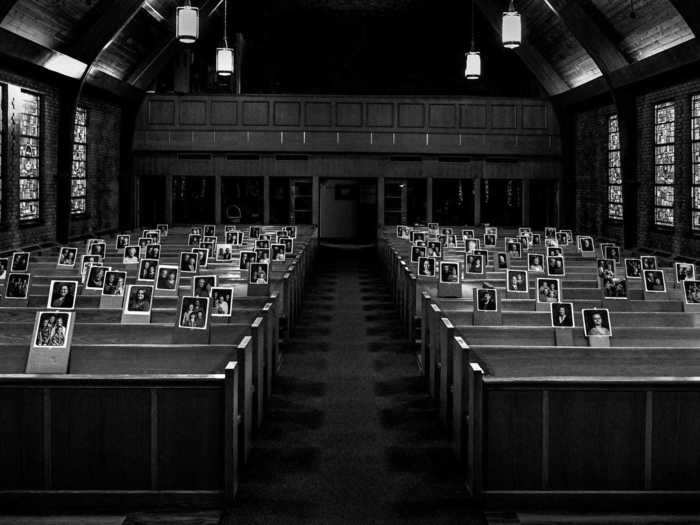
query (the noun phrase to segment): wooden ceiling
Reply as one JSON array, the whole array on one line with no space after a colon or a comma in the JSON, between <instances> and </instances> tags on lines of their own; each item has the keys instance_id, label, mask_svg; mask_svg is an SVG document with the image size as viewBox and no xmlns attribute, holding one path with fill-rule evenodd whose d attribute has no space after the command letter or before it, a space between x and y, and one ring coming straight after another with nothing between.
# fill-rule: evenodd
<instances>
[{"instance_id":1,"label":"wooden ceiling","mask_svg":"<svg viewBox=\"0 0 700 525\"><path fill-rule=\"evenodd\" d=\"M524 22L524 45L516 51L547 94L554 96L600 84L603 79L620 83L631 83L653 72L645 63L661 63L661 57L668 57L664 70L700 60L695 34L700 30L700 0L515 0ZM87 80L98 84L108 78L110 84L143 90L149 88L158 72L175 54L178 45L174 42L174 16L177 0L5 0L0 7L0 53L31 61L55 51L74 57L90 66ZM239 26L235 30L246 32L246 23L259 28L271 17L283 17L292 12L345 14L349 13L385 18L390 32L392 17L422 10L445 8L431 0L272 0L242 5L238 1L230 4ZM202 31L219 26L222 15L220 0L193 0L192 4L201 7ZM474 0L480 15L491 23L491 31L498 31L500 11L506 6L508 0ZM466 41L470 21L464 21ZM31 51L22 51L22 42ZM451 5L459 0L445 0Z\"/></svg>"}]
</instances>

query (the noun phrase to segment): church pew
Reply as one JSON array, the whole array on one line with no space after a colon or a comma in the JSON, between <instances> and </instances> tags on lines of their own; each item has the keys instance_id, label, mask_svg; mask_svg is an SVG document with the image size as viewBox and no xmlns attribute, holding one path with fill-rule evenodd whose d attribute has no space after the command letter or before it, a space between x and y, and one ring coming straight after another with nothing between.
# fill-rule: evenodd
<instances>
[{"instance_id":1,"label":"church pew","mask_svg":"<svg viewBox=\"0 0 700 525\"><path fill-rule=\"evenodd\" d=\"M64 375L0 375L0 424L2 468L0 472L0 507L5 508L64 508L129 507L187 505L201 507L232 506L238 488L239 470L239 365L231 361L220 374Z\"/></svg>"}]
</instances>

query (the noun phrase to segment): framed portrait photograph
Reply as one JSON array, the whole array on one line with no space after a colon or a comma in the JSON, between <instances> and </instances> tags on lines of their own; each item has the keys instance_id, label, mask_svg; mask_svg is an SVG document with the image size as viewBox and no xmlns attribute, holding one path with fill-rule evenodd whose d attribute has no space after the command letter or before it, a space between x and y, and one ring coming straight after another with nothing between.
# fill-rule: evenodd
<instances>
[{"instance_id":1,"label":"framed portrait photograph","mask_svg":"<svg viewBox=\"0 0 700 525\"><path fill-rule=\"evenodd\" d=\"M565 261L564 256L560 255L556 256L547 257L547 269L548 275L561 276L565 276Z\"/></svg>"},{"instance_id":2,"label":"framed portrait photograph","mask_svg":"<svg viewBox=\"0 0 700 525\"><path fill-rule=\"evenodd\" d=\"M440 283L447 284L451 284L460 283L460 273L459 262L440 262Z\"/></svg>"},{"instance_id":3,"label":"framed portrait photograph","mask_svg":"<svg viewBox=\"0 0 700 525\"><path fill-rule=\"evenodd\" d=\"M47 308L50 308L62 310L74 310L78 288L78 281L72 281L52 280L50 285L49 296L47 302Z\"/></svg>"},{"instance_id":4,"label":"framed portrait photograph","mask_svg":"<svg viewBox=\"0 0 700 525\"><path fill-rule=\"evenodd\" d=\"M442 227L444 228L440 228L440 233L443 235L450 235L454 233L453 228L449 227Z\"/></svg>"},{"instance_id":5,"label":"framed portrait photograph","mask_svg":"<svg viewBox=\"0 0 700 525\"><path fill-rule=\"evenodd\" d=\"M249 231L249 237L252 239L256 239L260 236L261 230L262 229L258 226L250 226Z\"/></svg>"},{"instance_id":6,"label":"framed portrait photograph","mask_svg":"<svg viewBox=\"0 0 700 525\"><path fill-rule=\"evenodd\" d=\"M561 291L561 283L559 279L553 278L537 278L536 284L537 286L537 302L542 303L548 303L561 302L563 299Z\"/></svg>"},{"instance_id":7,"label":"framed portrait photograph","mask_svg":"<svg viewBox=\"0 0 700 525\"><path fill-rule=\"evenodd\" d=\"M462 237L462 239L465 241L469 239L475 239L475 231L472 229L464 229L461 231Z\"/></svg>"},{"instance_id":8,"label":"framed portrait photograph","mask_svg":"<svg viewBox=\"0 0 700 525\"><path fill-rule=\"evenodd\" d=\"M557 235L557 231L556 227L545 227L544 230L544 235L546 239L552 239L552 240L556 239Z\"/></svg>"},{"instance_id":9,"label":"framed portrait photograph","mask_svg":"<svg viewBox=\"0 0 700 525\"><path fill-rule=\"evenodd\" d=\"M662 270L643 270L644 280L644 288L646 292L666 292L666 287L664 274Z\"/></svg>"},{"instance_id":10,"label":"framed portrait photograph","mask_svg":"<svg viewBox=\"0 0 700 525\"><path fill-rule=\"evenodd\" d=\"M77 257L78 249L73 247L63 247L60 248L57 266L67 268L74 268L77 261Z\"/></svg>"},{"instance_id":11,"label":"framed portrait photograph","mask_svg":"<svg viewBox=\"0 0 700 525\"><path fill-rule=\"evenodd\" d=\"M131 244L131 238L130 234L119 234L116 238L115 247L118 252L123 252L124 249Z\"/></svg>"},{"instance_id":12,"label":"framed portrait photograph","mask_svg":"<svg viewBox=\"0 0 700 525\"><path fill-rule=\"evenodd\" d=\"M11 272L8 277L5 289L5 298L10 299L27 299L29 295L30 285L30 273L13 273Z\"/></svg>"},{"instance_id":13,"label":"framed portrait photograph","mask_svg":"<svg viewBox=\"0 0 700 525\"><path fill-rule=\"evenodd\" d=\"M508 258L506 252L496 252L495 257L495 266L497 270L508 270Z\"/></svg>"},{"instance_id":14,"label":"framed portrait photograph","mask_svg":"<svg viewBox=\"0 0 700 525\"><path fill-rule=\"evenodd\" d=\"M439 223L435 222L430 222L427 224L427 228L430 230L436 231L439 230Z\"/></svg>"},{"instance_id":15,"label":"framed portrait photograph","mask_svg":"<svg viewBox=\"0 0 700 525\"><path fill-rule=\"evenodd\" d=\"M605 277L603 280L603 297L611 299L628 299L627 290L627 279L620 279L612 277Z\"/></svg>"},{"instance_id":16,"label":"framed portrait photograph","mask_svg":"<svg viewBox=\"0 0 700 525\"><path fill-rule=\"evenodd\" d=\"M231 317L231 312L232 299L234 296L234 289L231 287L213 287L211 295L211 317Z\"/></svg>"},{"instance_id":17,"label":"framed portrait photograph","mask_svg":"<svg viewBox=\"0 0 700 525\"><path fill-rule=\"evenodd\" d=\"M111 267L100 265L91 265L88 271L88 275L87 280L85 284L85 288L89 290L97 290L101 292L103 288L104 284L104 280L107 272L111 270Z\"/></svg>"},{"instance_id":18,"label":"framed portrait photograph","mask_svg":"<svg viewBox=\"0 0 700 525\"><path fill-rule=\"evenodd\" d=\"M179 267L181 272L186 273L196 273L198 269L199 254L195 252L189 251L191 252L181 252L180 257L180 263Z\"/></svg>"},{"instance_id":19,"label":"framed portrait photograph","mask_svg":"<svg viewBox=\"0 0 700 525\"><path fill-rule=\"evenodd\" d=\"M214 225L205 225L203 229L203 234L205 237L207 236L211 237L216 235L216 226Z\"/></svg>"},{"instance_id":20,"label":"framed portrait photograph","mask_svg":"<svg viewBox=\"0 0 700 525\"><path fill-rule=\"evenodd\" d=\"M518 236L523 236L531 233L531 228L529 227L519 227L518 230Z\"/></svg>"},{"instance_id":21,"label":"framed portrait photograph","mask_svg":"<svg viewBox=\"0 0 700 525\"><path fill-rule=\"evenodd\" d=\"M167 237L169 232L169 225L167 224L157 224L156 228L159 232L162 238L163 237Z\"/></svg>"},{"instance_id":22,"label":"framed portrait photograph","mask_svg":"<svg viewBox=\"0 0 700 525\"><path fill-rule=\"evenodd\" d=\"M596 263L597 265L597 273L598 277L602 279L615 277L616 269L616 264L614 260L610 259L597 259Z\"/></svg>"},{"instance_id":23,"label":"framed portrait photograph","mask_svg":"<svg viewBox=\"0 0 700 525\"><path fill-rule=\"evenodd\" d=\"M123 312L129 314L147 315L151 313L154 286L150 285L132 284L133 285L128 285L126 299L123 308Z\"/></svg>"},{"instance_id":24,"label":"framed portrait photograph","mask_svg":"<svg viewBox=\"0 0 700 525\"><path fill-rule=\"evenodd\" d=\"M284 262L286 259L286 250L284 244L279 244L275 243L271 245L271 249L270 247L272 261L280 262Z\"/></svg>"},{"instance_id":25,"label":"framed portrait photograph","mask_svg":"<svg viewBox=\"0 0 700 525\"><path fill-rule=\"evenodd\" d=\"M200 237L203 233L203 231L201 227L199 226L193 226L190 230L189 234L196 235L200 235Z\"/></svg>"},{"instance_id":26,"label":"framed portrait photograph","mask_svg":"<svg viewBox=\"0 0 700 525\"><path fill-rule=\"evenodd\" d=\"M424 246L417 246L415 245L411 247L411 263L418 263L419 258L423 257L427 257L427 248Z\"/></svg>"},{"instance_id":27,"label":"framed portrait photograph","mask_svg":"<svg viewBox=\"0 0 700 525\"><path fill-rule=\"evenodd\" d=\"M541 235L539 234L531 234L531 244L533 247L542 245L541 239Z\"/></svg>"},{"instance_id":28,"label":"framed portrait photograph","mask_svg":"<svg viewBox=\"0 0 700 525\"><path fill-rule=\"evenodd\" d=\"M586 337L593 336L612 336L612 328L609 311L608 309L583 309L581 310L584 329L584 334Z\"/></svg>"},{"instance_id":29,"label":"framed portrait photograph","mask_svg":"<svg viewBox=\"0 0 700 525\"><path fill-rule=\"evenodd\" d=\"M208 258L211 259L215 260L216 254L216 248L218 246L214 243L208 242L204 242L204 241L199 243L198 249L206 249L208 253ZM192 248L191 251L195 251L195 248Z\"/></svg>"},{"instance_id":30,"label":"framed portrait photograph","mask_svg":"<svg viewBox=\"0 0 700 525\"><path fill-rule=\"evenodd\" d=\"M117 271L114 270L107 272L102 291L102 295L111 296L123 296L125 292L127 272L123 271Z\"/></svg>"},{"instance_id":31,"label":"framed portrait photograph","mask_svg":"<svg viewBox=\"0 0 700 525\"><path fill-rule=\"evenodd\" d=\"M695 267L693 263L676 262L674 266L675 266L675 273L676 283L680 283L686 280L695 280Z\"/></svg>"},{"instance_id":32,"label":"framed portrait photograph","mask_svg":"<svg viewBox=\"0 0 700 525\"><path fill-rule=\"evenodd\" d=\"M397 225L396 228L396 237L400 239L403 239L405 234L406 228L406 226L402 225Z\"/></svg>"},{"instance_id":33,"label":"framed portrait photograph","mask_svg":"<svg viewBox=\"0 0 700 525\"><path fill-rule=\"evenodd\" d=\"M683 280L684 299L686 304L700 304L700 281L696 280Z\"/></svg>"},{"instance_id":34,"label":"framed portrait photograph","mask_svg":"<svg viewBox=\"0 0 700 525\"><path fill-rule=\"evenodd\" d=\"M138 240L138 245L140 248L142 253L145 253L147 246L154 243L153 239L149 237L140 237Z\"/></svg>"},{"instance_id":35,"label":"framed portrait photograph","mask_svg":"<svg viewBox=\"0 0 700 525\"><path fill-rule=\"evenodd\" d=\"M101 258L96 255L82 255L80 265L81 273L81 277L84 283L87 279L89 270L92 265L101 264Z\"/></svg>"},{"instance_id":36,"label":"framed portrait photograph","mask_svg":"<svg viewBox=\"0 0 700 525\"><path fill-rule=\"evenodd\" d=\"M272 242L276 243L280 243L280 239L287 238L289 238L289 236L286 231L287 230L281 230L276 232L276 240L273 235L273 237Z\"/></svg>"},{"instance_id":37,"label":"framed portrait photograph","mask_svg":"<svg viewBox=\"0 0 700 525\"><path fill-rule=\"evenodd\" d=\"M254 262L250 264L249 279L249 284L265 285L269 283L269 267L268 263Z\"/></svg>"},{"instance_id":38,"label":"framed portrait photograph","mask_svg":"<svg viewBox=\"0 0 700 525\"><path fill-rule=\"evenodd\" d=\"M280 239L280 243L285 245L285 251L287 255L292 255L294 252L294 238L289 237L291 238Z\"/></svg>"},{"instance_id":39,"label":"framed portrait photograph","mask_svg":"<svg viewBox=\"0 0 700 525\"><path fill-rule=\"evenodd\" d=\"M477 250L480 249L480 243L479 239L473 238L469 238L464 241L465 243L465 252L468 253L473 253Z\"/></svg>"},{"instance_id":40,"label":"framed portrait photograph","mask_svg":"<svg viewBox=\"0 0 700 525\"><path fill-rule=\"evenodd\" d=\"M239 231L230 231L225 233L225 244L234 245L238 246L242 244L243 236L243 232Z\"/></svg>"},{"instance_id":41,"label":"framed portrait photograph","mask_svg":"<svg viewBox=\"0 0 700 525\"><path fill-rule=\"evenodd\" d=\"M0 280L5 280L7 276L8 272L9 261L8 258L0 258Z\"/></svg>"},{"instance_id":42,"label":"framed portrait photograph","mask_svg":"<svg viewBox=\"0 0 700 525\"><path fill-rule=\"evenodd\" d=\"M205 268L208 266L209 256L209 249L201 247L199 248L193 248L192 251L193 253L197 254L198 262L198 268Z\"/></svg>"},{"instance_id":43,"label":"framed portrait photograph","mask_svg":"<svg viewBox=\"0 0 700 525\"><path fill-rule=\"evenodd\" d=\"M512 240L506 244L506 250L510 258L516 258L518 259L522 257L522 247L520 241Z\"/></svg>"},{"instance_id":44,"label":"framed portrait photograph","mask_svg":"<svg viewBox=\"0 0 700 525\"><path fill-rule=\"evenodd\" d=\"M420 257L418 260L418 275L422 277L435 277L436 273L437 259L433 257Z\"/></svg>"},{"instance_id":45,"label":"framed portrait photograph","mask_svg":"<svg viewBox=\"0 0 700 525\"><path fill-rule=\"evenodd\" d=\"M626 258L624 259L625 271L625 277L629 279L641 279L642 275L642 264L640 259Z\"/></svg>"},{"instance_id":46,"label":"framed portrait photograph","mask_svg":"<svg viewBox=\"0 0 700 525\"><path fill-rule=\"evenodd\" d=\"M216 251L216 262L230 262L233 258L233 248L231 244L218 244Z\"/></svg>"},{"instance_id":47,"label":"framed portrait photograph","mask_svg":"<svg viewBox=\"0 0 700 525\"><path fill-rule=\"evenodd\" d=\"M148 230L144 231L142 236L151 239L152 243L157 244L161 243L160 242L161 235L159 230L155 229L156 230Z\"/></svg>"},{"instance_id":48,"label":"framed portrait photograph","mask_svg":"<svg viewBox=\"0 0 700 525\"><path fill-rule=\"evenodd\" d=\"M71 326L72 312L60 311L62 312L39 312L34 327L32 341L34 342L34 346L39 347L67 348L69 337L68 331Z\"/></svg>"},{"instance_id":49,"label":"framed portrait photograph","mask_svg":"<svg viewBox=\"0 0 700 525\"><path fill-rule=\"evenodd\" d=\"M574 240L573 234L572 230L568 229L562 229L560 231L567 235L567 242L568 244L572 244Z\"/></svg>"},{"instance_id":50,"label":"framed portrait photograph","mask_svg":"<svg viewBox=\"0 0 700 525\"><path fill-rule=\"evenodd\" d=\"M261 263L265 263L269 264L270 260L270 249L261 248L257 248L255 249L256 257L256 262Z\"/></svg>"},{"instance_id":51,"label":"framed portrait photograph","mask_svg":"<svg viewBox=\"0 0 700 525\"><path fill-rule=\"evenodd\" d=\"M455 248L457 247L457 236L454 234L450 235L446 235L446 247Z\"/></svg>"},{"instance_id":52,"label":"framed portrait photograph","mask_svg":"<svg viewBox=\"0 0 700 525\"><path fill-rule=\"evenodd\" d=\"M563 249L560 247L553 247L549 246L551 247L547 247L547 257L562 256L563 256Z\"/></svg>"},{"instance_id":53,"label":"framed portrait photograph","mask_svg":"<svg viewBox=\"0 0 700 525\"><path fill-rule=\"evenodd\" d=\"M144 281L153 281L156 279L159 260L157 259L142 259L139 263L137 275L137 280Z\"/></svg>"},{"instance_id":54,"label":"framed portrait photograph","mask_svg":"<svg viewBox=\"0 0 700 525\"><path fill-rule=\"evenodd\" d=\"M200 241L200 245L203 243L210 243L214 245L216 245L218 241L217 237L215 236L203 236L202 240Z\"/></svg>"},{"instance_id":55,"label":"framed portrait photograph","mask_svg":"<svg viewBox=\"0 0 700 525\"><path fill-rule=\"evenodd\" d=\"M256 262L256 253L253 251L241 250L239 256L239 270L250 270L250 264Z\"/></svg>"},{"instance_id":56,"label":"framed portrait photograph","mask_svg":"<svg viewBox=\"0 0 700 525\"><path fill-rule=\"evenodd\" d=\"M192 296L197 297L210 297L212 289L217 286L217 275L204 275L200 276L192 276Z\"/></svg>"},{"instance_id":57,"label":"framed portrait photograph","mask_svg":"<svg viewBox=\"0 0 700 525\"><path fill-rule=\"evenodd\" d=\"M209 313L209 297L198 297L186 296L182 297L178 319L178 327L190 329L207 329Z\"/></svg>"},{"instance_id":58,"label":"framed portrait photograph","mask_svg":"<svg viewBox=\"0 0 700 525\"><path fill-rule=\"evenodd\" d=\"M543 254L535 253L528 253L528 271L537 273L538 272L544 273L544 264L545 258Z\"/></svg>"},{"instance_id":59,"label":"framed portrait photograph","mask_svg":"<svg viewBox=\"0 0 700 525\"><path fill-rule=\"evenodd\" d=\"M490 248L496 248L497 242L497 236L492 234L484 234L483 243L485 247Z\"/></svg>"},{"instance_id":60,"label":"framed portrait photograph","mask_svg":"<svg viewBox=\"0 0 700 525\"><path fill-rule=\"evenodd\" d=\"M614 259L617 264L621 264L621 252L620 248L616 245L607 245L604 250L604 258L609 259Z\"/></svg>"},{"instance_id":61,"label":"framed portrait photograph","mask_svg":"<svg viewBox=\"0 0 700 525\"><path fill-rule=\"evenodd\" d=\"M124 249L123 258L123 264L138 264L140 257L141 250L140 246L134 245L129 245Z\"/></svg>"},{"instance_id":62,"label":"framed portrait photograph","mask_svg":"<svg viewBox=\"0 0 700 525\"><path fill-rule=\"evenodd\" d=\"M565 246L569 244L568 239L568 235L563 231L558 231L556 235L556 239L559 245L561 246Z\"/></svg>"},{"instance_id":63,"label":"framed portrait photograph","mask_svg":"<svg viewBox=\"0 0 700 525\"><path fill-rule=\"evenodd\" d=\"M507 289L509 292L520 293L525 293L529 292L529 287L528 272L523 270L519 270L507 269Z\"/></svg>"},{"instance_id":64,"label":"framed portrait photograph","mask_svg":"<svg viewBox=\"0 0 700 525\"><path fill-rule=\"evenodd\" d=\"M188 240L187 242L188 246L199 246L200 242L202 242L202 235L194 234L189 234L188 236Z\"/></svg>"},{"instance_id":65,"label":"framed portrait photograph","mask_svg":"<svg viewBox=\"0 0 700 525\"><path fill-rule=\"evenodd\" d=\"M161 244L151 244L146 247L145 258L152 259L160 259L161 249Z\"/></svg>"},{"instance_id":66,"label":"framed portrait photograph","mask_svg":"<svg viewBox=\"0 0 700 525\"><path fill-rule=\"evenodd\" d=\"M494 226L486 226L484 230L486 235L493 235L497 237L498 235L498 228Z\"/></svg>"},{"instance_id":67,"label":"framed portrait photograph","mask_svg":"<svg viewBox=\"0 0 700 525\"><path fill-rule=\"evenodd\" d=\"M573 311L573 303L553 302L550 305L551 326L555 328L570 328L575 326Z\"/></svg>"},{"instance_id":68,"label":"framed portrait photograph","mask_svg":"<svg viewBox=\"0 0 700 525\"><path fill-rule=\"evenodd\" d=\"M270 245L270 241L266 239L258 239L255 243L255 248L258 249L258 248L263 249L268 249Z\"/></svg>"},{"instance_id":69,"label":"framed portrait photograph","mask_svg":"<svg viewBox=\"0 0 700 525\"><path fill-rule=\"evenodd\" d=\"M261 233L258 237L257 241L258 240L266 241L270 242L272 239L272 235L264 233Z\"/></svg>"},{"instance_id":70,"label":"framed portrait photograph","mask_svg":"<svg viewBox=\"0 0 700 525\"><path fill-rule=\"evenodd\" d=\"M465 254L465 273L468 275L485 275L485 260L483 255L476 255L478 254Z\"/></svg>"},{"instance_id":71,"label":"framed portrait photograph","mask_svg":"<svg viewBox=\"0 0 700 525\"><path fill-rule=\"evenodd\" d=\"M441 251L442 247L439 241L428 241L426 248L426 257L435 257L440 258L442 254L441 255Z\"/></svg>"},{"instance_id":72,"label":"framed portrait photograph","mask_svg":"<svg viewBox=\"0 0 700 525\"><path fill-rule=\"evenodd\" d=\"M418 241L425 241L425 232L421 231L412 230L410 233L410 243L414 243Z\"/></svg>"},{"instance_id":73,"label":"framed portrait photograph","mask_svg":"<svg viewBox=\"0 0 700 525\"><path fill-rule=\"evenodd\" d=\"M656 256L641 256L640 258L642 265L642 270L654 270L658 269L657 264Z\"/></svg>"},{"instance_id":74,"label":"framed portrait photograph","mask_svg":"<svg viewBox=\"0 0 700 525\"><path fill-rule=\"evenodd\" d=\"M498 290L494 288L495 289L477 289L477 311L497 311L497 306Z\"/></svg>"},{"instance_id":75,"label":"framed portrait photograph","mask_svg":"<svg viewBox=\"0 0 700 525\"><path fill-rule=\"evenodd\" d=\"M521 245L523 251L524 250L529 250L530 246L531 246L530 239L530 234L525 234L527 235L522 235L518 237L518 239Z\"/></svg>"},{"instance_id":76,"label":"framed portrait photograph","mask_svg":"<svg viewBox=\"0 0 700 525\"><path fill-rule=\"evenodd\" d=\"M589 236L580 236L579 241L580 239L580 246L579 248L582 253L590 254L595 252L595 246L593 238Z\"/></svg>"},{"instance_id":77,"label":"framed portrait photograph","mask_svg":"<svg viewBox=\"0 0 700 525\"><path fill-rule=\"evenodd\" d=\"M286 230L289 237L293 239L297 238L297 227L293 225L289 225L291 226L286 226L285 229Z\"/></svg>"},{"instance_id":78,"label":"framed portrait photograph","mask_svg":"<svg viewBox=\"0 0 700 525\"><path fill-rule=\"evenodd\" d=\"M157 274L158 276L155 282L155 289L160 290L177 291L179 287L180 270L177 265L159 265L157 269Z\"/></svg>"},{"instance_id":79,"label":"framed portrait photograph","mask_svg":"<svg viewBox=\"0 0 700 525\"><path fill-rule=\"evenodd\" d=\"M14 252L12 256L11 263L10 272L27 272L29 267L30 252Z\"/></svg>"}]
</instances>

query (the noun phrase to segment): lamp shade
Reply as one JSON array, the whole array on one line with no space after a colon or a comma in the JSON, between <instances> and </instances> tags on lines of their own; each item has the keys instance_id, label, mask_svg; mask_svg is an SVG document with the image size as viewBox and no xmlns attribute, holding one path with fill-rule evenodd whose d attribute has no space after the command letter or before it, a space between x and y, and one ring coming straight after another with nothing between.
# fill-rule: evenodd
<instances>
[{"instance_id":1,"label":"lamp shade","mask_svg":"<svg viewBox=\"0 0 700 525\"><path fill-rule=\"evenodd\" d=\"M522 43L522 36L521 15L511 7L511 8L503 13L502 24L502 40L504 47L511 49L517 48Z\"/></svg>"},{"instance_id":2,"label":"lamp shade","mask_svg":"<svg viewBox=\"0 0 700 525\"><path fill-rule=\"evenodd\" d=\"M234 53L232 48L226 47L221 48L217 48L216 55L216 73L221 76L231 76L234 71Z\"/></svg>"},{"instance_id":3,"label":"lamp shade","mask_svg":"<svg viewBox=\"0 0 700 525\"><path fill-rule=\"evenodd\" d=\"M481 76L481 72L482 66L480 52L472 50L466 54L466 59L465 78L471 80L478 80Z\"/></svg>"},{"instance_id":4,"label":"lamp shade","mask_svg":"<svg viewBox=\"0 0 700 525\"><path fill-rule=\"evenodd\" d=\"M198 8L188 5L182 6L176 8L176 34L179 41L186 44L194 43L199 38L199 12Z\"/></svg>"}]
</instances>

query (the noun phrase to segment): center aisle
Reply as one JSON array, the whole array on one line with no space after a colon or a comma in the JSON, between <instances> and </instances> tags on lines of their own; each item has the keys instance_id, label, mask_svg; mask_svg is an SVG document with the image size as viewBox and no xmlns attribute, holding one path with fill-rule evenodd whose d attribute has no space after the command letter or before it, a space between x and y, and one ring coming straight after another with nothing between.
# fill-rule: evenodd
<instances>
[{"instance_id":1,"label":"center aisle","mask_svg":"<svg viewBox=\"0 0 700 525\"><path fill-rule=\"evenodd\" d=\"M462 474L455 461L434 408L419 377L413 352L402 336L397 313L378 274L373 250L356 251L322 248L316 277L305 299L304 310L294 338L285 345L281 372L274 384L272 401L245 471L235 507L227 523L234 524L408 523L412 524L481 523L480 514L469 508Z\"/></svg>"}]
</instances>

